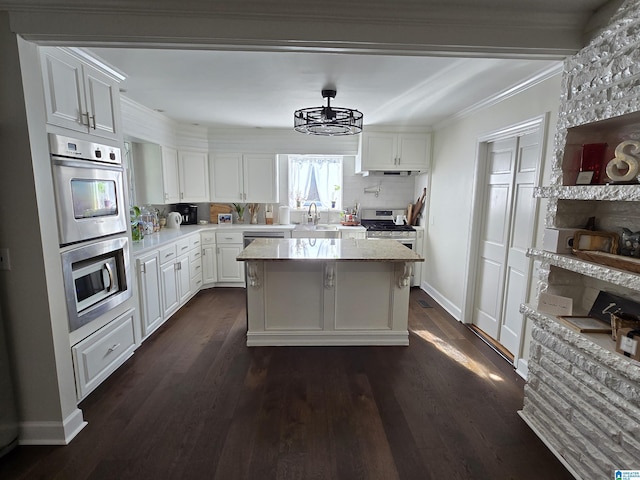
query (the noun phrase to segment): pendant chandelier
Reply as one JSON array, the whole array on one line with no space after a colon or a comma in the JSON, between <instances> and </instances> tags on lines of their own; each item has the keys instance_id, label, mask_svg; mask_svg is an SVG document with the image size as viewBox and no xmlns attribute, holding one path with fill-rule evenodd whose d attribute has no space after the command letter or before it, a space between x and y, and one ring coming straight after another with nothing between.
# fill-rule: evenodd
<instances>
[{"instance_id":1,"label":"pendant chandelier","mask_svg":"<svg viewBox=\"0 0 640 480\"><path fill-rule=\"evenodd\" d=\"M327 106L307 108L294 111L294 129L299 132L314 135L329 136L352 135L361 133L363 125L363 115L360 111L351 109L336 107L331 107L329 100L336 97L336 90L331 90L327 89L322 91L322 97L327 99Z\"/></svg>"}]
</instances>

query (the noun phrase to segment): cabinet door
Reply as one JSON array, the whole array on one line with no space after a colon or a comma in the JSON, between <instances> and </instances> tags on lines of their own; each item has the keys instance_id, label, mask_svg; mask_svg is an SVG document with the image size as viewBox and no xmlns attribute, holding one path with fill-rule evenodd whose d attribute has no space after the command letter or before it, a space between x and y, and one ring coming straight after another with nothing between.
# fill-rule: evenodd
<instances>
[{"instance_id":1,"label":"cabinet door","mask_svg":"<svg viewBox=\"0 0 640 480\"><path fill-rule=\"evenodd\" d=\"M223 244L218 246L218 282L244 282L244 263L242 262L236 261L236 258L242 250L242 246L234 244Z\"/></svg>"},{"instance_id":2,"label":"cabinet door","mask_svg":"<svg viewBox=\"0 0 640 480\"><path fill-rule=\"evenodd\" d=\"M87 109L85 99L83 81L82 63L76 59L52 48L41 48L41 65L43 74L46 118L47 123L86 133L88 129Z\"/></svg>"},{"instance_id":3,"label":"cabinet door","mask_svg":"<svg viewBox=\"0 0 640 480\"><path fill-rule=\"evenodd\" d=\"M243 172L245 201L257 203L278 203L279 199L278 178L278 167L276 155L270 154L248 154L243 156Z\"/></svg>"},{"instance_id":4,"label":"cabinet door","mask_svg":"<svg viewBox=\"0 0 640 480\"><path fill-rule=\"evenodd\" d=\"M427 171L430 154L430 136L421 134L399 134L398 139L397 165L402 170L410 170Z\"/></svg>"},{"instance_id":5,"label":"cabinet door","mask_svg":"<svg viewBox=\"0 0 640 480\"><path fill-rule=\"evenodd\" d=\"M179 178L178 155L176 150L168 147L162 147L162 167L164 191L164 203L167 204L180 202L180 187Z\"/></svg>"},{"instance_id":6,"label":"cabinet door","mask_svg":"<svg viewBox=\"0 0 640 480\"><path fill-rule=\"evenodd\" d=\"M242 154L218 154L213 156L211 164L211 200L215 202L244 202L243 171Z\"/></svg>"},{"instance_id":7,"label":"cabinet door","mask_svg":"<svg viewBox=\"0 0 640 480\"><path fill-rule=\"evenodd\" d=\"M163 315L165 319L167 318L177 310L179 306L179 297L177 277L177 263L171 262L161 266L161 279L162 295Z\"/></svg>"},{"instance_id":8,"label":"cabinet door","mask_svg":"<svg viewBox=\"0 0 640 480\"><path fill-rule=\"evenodd\" d=\"M202 248L202 256L203 282L205 285L215 283L217 280L217 272L216 249L215 245L204 245Z\"/></svg>"},{"instance_id":9,"label":"cabinet door","mask_svg":"<svg viewBox=\"0 0 640 480\"><path fill-rule=\"evenodd\" d=\"M191 281L190 266L189 255L183 255L177 259L177 275L179 298L180 306L189 299L191 295Z\"/></svg>"},{"instance_id":10,"label":"cabinet door","mask_svg":"<svg viewBox=\"0 0 640 480\"><path fill-rule=\"evenodd\" d=\"M88 111L89 131L91 134L107 138L117 139L119 134L119 94L118 85L107 76L98 70L87 65L83 65L83 72L84 88Z\"/></svg>"},{"instance_id":11,"label":"cabinet door","mask_svg":"<svg viewBox=\"0 0 640 480\"><path fill-rule=\"evenodd\" d=\"M362 170L392 170L397 169L397 135L389 133L379 133L375 132L367 134L363 133L362 142Z\"/></svg>"},{"instance_id":12,"label":"cabinet door","mask_svg":"<svg viewBox=\"0 0 640 480\"><path fill-rule=\"evenodd\" d=\"M208 156L206 152L184 151L180 151L179 156L180 201L185 202L209 202L209 177Z\"/></svg>"},{"instance_id":13,"label":"cabinet door","mask_svg":"<svg viewBox=\"0 0 640 480\"><path fill-rule=\"evenodd\" d=\"M153 254L139 259L138 260L139 286L143 336L145 338L159 326L163 321L163 315L161 295L161 290L160 269L158 251Z\"/></svg>"}]
</instances>

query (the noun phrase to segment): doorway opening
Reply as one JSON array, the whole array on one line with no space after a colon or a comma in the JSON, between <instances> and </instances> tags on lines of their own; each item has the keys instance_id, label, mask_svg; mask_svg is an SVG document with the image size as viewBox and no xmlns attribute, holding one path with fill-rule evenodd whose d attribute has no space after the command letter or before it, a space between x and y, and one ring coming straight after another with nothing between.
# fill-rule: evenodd
<instances>
[{"instance_id":1,"label":"doorway opening","mask_svg":"<svg viewBox=\"0 0 640 480\"><path fill-rule=\"evenodd\" d=\"M533 264L526 254L535 241L538 202L534 197L534 188L540 185L542 160L547 119L545 115L535 119L488 134L478 140L478 153L476 167L475 186L469 258L466 283L464 322L500 354L516 366L522 354L525 329L525 318L519 311L520 305L529 299Z\"/></svg>"}]
</instances>

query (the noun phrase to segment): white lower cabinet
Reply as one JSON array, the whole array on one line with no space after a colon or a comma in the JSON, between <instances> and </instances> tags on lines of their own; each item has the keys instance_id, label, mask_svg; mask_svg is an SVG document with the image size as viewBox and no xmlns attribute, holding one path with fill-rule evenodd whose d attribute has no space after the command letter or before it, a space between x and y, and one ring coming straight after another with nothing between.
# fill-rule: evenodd
<instances>
[{"instance_id":1,"label":"white lower cabinet","mask_svg":"<svg viewBox=\"0 0 640 480\"><path fill-rule=\"evenodd\" d=\"M135 309L131 309L108 324L72 347L72 357L76 374L76 388L78 400L82 400L132 355L136 347L134 320Z\"/></svg>"},{"instance_id":2,"label":"white lower cabinet","mask_svg":"<svg viewBox=\"0 0 640 480\"><path fill-rule=\"evenodd\" d=\"M216 232L217 256L217 274L219 283L240 283L244 284L245 279L244 268L244 263L236 260L236 258L243 249L243 232Z\"/></svg>"},{"instance_id":3,"label":"white lower cabinet","mask_svg":"<svg viewBox=\"0 0 640 480\"><path fill-rule=\"evenodd\" d=\"M172 260L170 260L166 263L161 264L160 272L161 276L161 286L163 313L163 318L166 319L176 311L179 307L179 299L177 271L177 264L175 258L175 244L173 247L174 254L171 256ZM162 259L163 253L161 249L160 254ZM164 256L169 256L166 252ZM165 248L164 252L168 251Z\"/></svg>"},{"instance_id":4,"label":"white lower cabinet","mask_svg":"<svg viewBox=\"0 0 640 480\"><path fill-rule=\"evenodd\" d=\"M209 286L217 282L217 262L216 239L215 232L201 233L202 251L201 259L202 263L202 282L204 286Z\"/></svg>"},{"instance_id":5,"label":"white lower cabinet","mask_svg":"<svg viewBox=\"0 0 640 480\"><path fill-rule=\"evenodd\" d=\"M146 337L161 325L164 318L161 297L161 282L159 252L155 250L152 254L141 257L137 259L137 265L139 292L141 310L142 328L142 336Z\"/></svg>"},{"instance_id":6,"label":"white lower cabinet","mask_svg":"<svg viewBox=\"0 0 640 480\"><path fill-rule=\"evenodd\" d=\"M138 270L138 283L140 298L143 338L146 338L192 297L202 287L202 279L201 242L199 234L195 234L138 257L136 263Z\"/></svg>"}]
</instances>

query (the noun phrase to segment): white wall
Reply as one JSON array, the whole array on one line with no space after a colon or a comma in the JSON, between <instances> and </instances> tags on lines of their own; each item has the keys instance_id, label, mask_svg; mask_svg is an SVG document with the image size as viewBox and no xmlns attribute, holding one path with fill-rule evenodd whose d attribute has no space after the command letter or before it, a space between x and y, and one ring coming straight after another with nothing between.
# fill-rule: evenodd
<instances>
[{"instance_id":1,"label":"white wall","mask_svg":"<svg viewBox=\"0 0 640 480\"><path fill-rule=\"evenodd\" d=\"M426 262L423 271L423 286L455 317L460 320L464 303L464 289L472 210L474 173L479 137L550 112L547 128L542 184L548 183L553 147L553 134L556 125L560 94L560 74L559 74L499 103L475 112L435 129L428 220L426 228L425 249ZM540 246L544 227L544 205L540 205L536 245Z\"/></svg>"}]
</instances>

